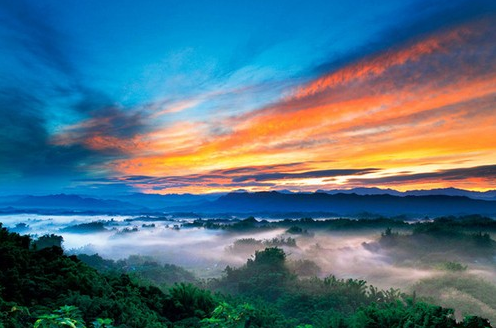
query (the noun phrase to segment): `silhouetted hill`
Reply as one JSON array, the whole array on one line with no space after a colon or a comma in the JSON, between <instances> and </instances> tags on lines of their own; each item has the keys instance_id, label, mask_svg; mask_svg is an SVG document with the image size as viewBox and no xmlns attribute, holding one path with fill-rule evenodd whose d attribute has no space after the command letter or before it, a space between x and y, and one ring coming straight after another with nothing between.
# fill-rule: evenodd
<instances>
[{"instance_id":1,"label":"silhouetted hill","mask_svg":"<svg viewBox=\"0 0 496 328\"><path fill-rule=\"evenodd\" d=\"M454 188L438 188L440 189L422 190L410 190L404 193L407 195L417 196L434 195L460 196L463 196L475 199L488 200L496 200L496 190L491 190L483 192L472 191Z\"/></svg>"},{"instance_id":2,"label":"silhouetted hill","mask_svg":"<svg viewBox=\"0 0 496 328\"><path fill-rule=\"evenodd\" d=\"M424 190L401 193L390 189L366 188L356 188L357 193L331 191L311 193L277 192L235 192L223 195L215 194L206 195L178 194L163 195L135 194L116 197L112 199L103 199L64 194L41 196L24 196L19 199L11 198L5 198L0 204L3 212L10 213L35 210L43 212L60 211L107 213L135 213L192 212L196 212L208 214L223 213L258 213L262 212L279 213L307 213L312 212L333 213L337 215L354 215L367 212L372 214L389 215L456 215L471 214L496 215L496 200L473 199L465 196L437 195L437 193L445 193L462 194L474 192L450 188L446 189ZM490 196L488 192L483 195Z\"/></svg>"},{"instance_id":3,"label":"silhouetted hill","mask_svg":"<svg viewBox=\"0 0 496 328\"><path fill-rule=\"evenodd\" d=\"M423 190L410 190L402 192L392 189L384 189L373 187L362 187L358 188L329 190L318 190L317 192L332 194L344 193L345 194L370 195L384 195L384 194L396 196L429 196L433 195L456 196L462 196L474 199L489 200L496 200L496 190L491 190L483 192L473 191L454 188L443 188Z\"/></svg>"},{"instance_id":4,"label":"silhouetted hill","mask_svg":"<svg viewBox=\"0 0 496 328\"><path fill-rule=\"evenodd\" d=\"M59 195L35 196L27 196L8 204L16 208L45 208L68 209L75 210L79 209L100 211L101 210L120 210L143 209L145 207L116 200L104 200L93 198L86 198L76 195L57 194Z\"/></svg>"},{"instance_id":5,"label":"silhouetted hill","mask_svg":"<svg viewBox=\"0 0 496 328\"><path fill-rule=\"evenodd\" d=\"M150 209L162 209L174 206L195 206L206 202L215 200L223 194L201 194L197 195L193 194L167 194L163 195L159 194L154 194L134 193L129 195L119 196L107 196L104 198L109 199L117 200L137 205L145 206Z\"/></svg>"},{"instance_id":6,"label":"silhouetted hill","mask_svg":"<svg viewBox=\"0 0 496 328\"><path fill-rule=\"evenodd\" d=\"M306 194L285 194L277 192L257 192L255 193L231 193L221 197L216 201L197 207L196 211L217 212L234 212L238 213L261 212L311 212L320 211L336 213L340 215L350 215L367 212L385 215L411 214L420 215L453 215L477 213L488 215L496 215L496 201L490 201L476 200L465 197L440 195L422 196L406 196L402 197L389 195L363 195L339 193L335 194L320 193Z\"/></svg>"},{"instance_id":7,"label":"silhouetted hill","mask_svg":"<svg viewBox=\"0 0 496 328\"><path fill-rule=\"evenodd\" d=\"M357 187L359 188L345 189L323 190L317 190L316 193L339 194L339 193L346 194L369 195L384 195L384 194L396 196L405 196L406 194L402 192L391 189L383 189L375 187Z\"/></svg>"}]
</instances>

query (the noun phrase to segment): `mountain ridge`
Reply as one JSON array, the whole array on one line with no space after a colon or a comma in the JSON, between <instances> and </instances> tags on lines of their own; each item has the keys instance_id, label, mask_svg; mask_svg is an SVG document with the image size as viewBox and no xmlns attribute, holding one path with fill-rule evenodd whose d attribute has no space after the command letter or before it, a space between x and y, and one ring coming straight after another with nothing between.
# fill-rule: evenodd
<instances>
[{"instance_id":1,"label":"mountain ridge","mask_svg":"<svg viewBox=\"0 0 496 328\"><path fill-rule=\"evenodd\" d=\"M33 207L42 208L58 208L63 209L67 208L80 209L137 209L145 207L117 200L110 200L88 197L84 197L77 195L69 195L61 193L63 194L59 194L42 196L33 196L31 195L25 196L15 201L8 203L9 206L35 208Z\"/></svg>"},{"instance_id":2,"label":"mountain ridge","mask_svg":"<svg viewBox=\"0 0 496 328\"><path fill-rule=\"evenodd\" d=\"M432 195L424 196L409 195L405 196L397 196L385 194L379 195L364 195L341 193L331 194L319 192L308 194L285 194L271 191L269 192L245 193L232 193L222 196L218 200L202 206L196 210L211 212L221 209L225 212L290 212L308 212L317 211L330 212L342 215L354 215L365 212L386 215L415 214L420 215L441 215L480 214L492 215L496 214L496 201L481 200L473 199L463 196Z\"/></svg>"},{"instance_id":3,"label":"mountain ridge","mask_svg":"<svg viewBox=\"0 0 496 328\"><path fill-rule=\"evenodd\" d=\"M490 198L491 193L485 194L483 199L471 198L465 195L467 191L452 188L446 191L453 195L442 194L445 189L438 189L431 191L394 192L377 188L358 188L342 191L337 190L300 193L285 191L242 192L238 191L224 194L207 195L179 194L164 195L148 194L136 194L124 196L116 196L111 199L62 194L39 196L23 196L17 199L3 198L8 201L0 201L0 206L7 212L16 210L21 211L29 209L59 209L64 210L127 213L145 213L156 212L163 213L182 212L215 213L245 213L268 212L272 213L305 212L327 212L339 215L354 215L367 212L382 215L450 215L473 214L496 215L496 200Z\"/></svg>"}]
</instances>

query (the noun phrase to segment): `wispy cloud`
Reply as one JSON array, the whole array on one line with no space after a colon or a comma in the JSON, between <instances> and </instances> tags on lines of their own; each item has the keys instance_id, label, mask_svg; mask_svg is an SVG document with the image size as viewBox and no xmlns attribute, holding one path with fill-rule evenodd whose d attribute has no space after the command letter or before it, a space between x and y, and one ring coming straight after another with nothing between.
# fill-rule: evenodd
<instances>
[{"instance_id":1,"label":"wispy cloud","mask_svg":"<svg viewBox=\"0 0 496 328\"><path fill-rule=\"evenodd\" d=\"M78 106L61 106L52 100L57 99L62 103L71 97L78 96L81 90L78 82L79 74L71 56L76 50L68 43L69 37L54 25L49 7L22 0L2 3L0 10L0 46L2 50L0 65L0 162L2 185L14 189L19 188L21 193L25 184L44 184L49 182L53 186L65 185L74 177L87 175L81 169L81 163L91 166L96 163L101 163L110 158L105 154L98 154L80 144L58 145L51 143L51 135L53 127L66 120L66 114L80 113Z\"/></svg>"},{"instance_id":2,"label":"wispy cloud","mask_svg":"<svg viewBox=\"0 0 496 328\"><path fill-rule=\"evenodd\" d=\"M203 173L161 177L141 175L126 176L111 178L87 179L80 180L79 182L88 183L95 185L101 184L104 185L112 184L119 185L126 184L135 186L148 191L176 192L181 191L200 192L206 188L212 189L218 191L224 191L238 189L242 189L255 190L261 188L280 188L281 181L296 180L302 180L315 178L319 178L323 180L335 177L348 176L358 176L378 171L378 169L373 169L369 168L352 170L348 169L342 169L311 171L300 171L306 165L303 163L289 163L284 165L264 166L254 166L211 171Z\"/></svg>"},{"instance_id":3,"label":"wispy cloud","mask_svg":"<svg viewBox=\"0 0 496 328\"><path fill-rule=\"evenodd\" d=\"M352 179L351 182L360 185L368 185L395 186L407 184L415 185L418 184L428 185L430 183L437 183L440 181L445 181L451 183L460 181L468 186L480 184L492 184L496 179L496 165L486 165L481 166L441 170L437 170L432 172L411 174L400 174L388 176L380 178L360 179Z\"/></svg>"},{"instance_id":4,"label":"wispy cloud","mask_svg":"<svg viewBox=\"0 0 496 328\"><path fill-rule=\"evenodd\" d=\"M179 171L192 172L241 166L252 161L267 165L282 164L304 158L309 161L328 162L324 164L307 165L307 171L330 172L343 166L352 169L365 166L387 169L398 165L397 161L406 158L411 160L409 169L422 166L426 159L435 155L458 154L460 159L469 159L472 164L482 163L492 157L494 145L489 136L480 138L480 134L490 136L496 122L492 108L496 91L494 44L491 37L495 32L492 20L484 18L427 36L381 54L376 55L326 75L297 89L294 95L263 109L215 123L229 126L231 133L211 136L206 130L200 132L188 129L198 142L192 147L185 146L180 153L161 152L162 147L149 145L156 150L154 155L143 157L138 156L118 162L115 168L123 173L152 172L156 175L177 175ZM272 175L253 176L252 181L288 178L303 179L311 176L276 173ZM452 164L439 162L439 168Z\"/></svg>"},{"instance_id":5,"label":"wispy cloud","mask_svg":"<svg viewBox=\"0 0 496 328\"><path fill-rule=\"evenodd\" d=\"M72 44L56 26L50 13L43 20L37 11L44 8L23 1L6 5L0 13L2 40L7 42L2 71L9 65L18 68L19 75L1 74L0 109L0 166L11 176L46 175L64 172L79 183L131 186L145 191L202 191L239 189L258 190L285 188L297 190L375 184L409 186L422 184L460 186L485 190L495 184L491 171L481 169L479 177L470 169L496 163L494 138L496 83L496 6L491 1L477 0L471 1L458 0L443 4L426 1L415 2L409 16L395 21L398 26L389 25L370 43L336 57L330 55L306 70L279 76L256 60L260 56L270 58L271 50L291 40L291 33L276 33L251 39L248 31L224 67L214 61L208 75L194 64L207 56L188 61L200 51L192 48L179 64L199 73L203 78L196 81L194 75L182 74L170 78L163 88L170 90L145 101L126 102L94 87L81 75ZM187 80L188 90L182 93L176 83ZM168 73L168 62L149 66L153 70L159 66ZM454 175L457 169L467 173Z\"/></svg>"},{"instance_id":6,"label":"wispy cloud","mask_svg":"<svg viewBox=\"0 0 496 328\"><path fill-rule=\"evenodd\" d=\"M318 178L327 178L339 176L361 175L378 171L378 169L370 168L365 169L340 169L326 170L310 171L295 173L285 173L281 172L273 173L267 173L254 175L242 176L233 178L233 182L254 181L274 181L288 179L295 179Z\"/></svg>"}]
</instances>

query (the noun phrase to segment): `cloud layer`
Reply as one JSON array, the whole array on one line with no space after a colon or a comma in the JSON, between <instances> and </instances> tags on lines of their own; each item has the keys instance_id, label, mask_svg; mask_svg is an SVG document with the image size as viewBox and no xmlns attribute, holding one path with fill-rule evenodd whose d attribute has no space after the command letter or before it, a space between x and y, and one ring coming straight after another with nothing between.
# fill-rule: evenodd
<instances>
[{"instance_id":1,"label":"cloud layer","mask_svg":"<svg viewBox=\"0 0 496 328\"><path fill-rule=\"evenodd\" d=\"M494 187L495 142L496 56L496 6L490 1L456 1L449 4L434 4L417 0L400 8L373 8L376 15L396 11L397 16L368 42L352 45L352 39L366 34L357 28L346 40L323 40L315 33L321 24L294 31L294 38L274 32L261 39L259 30L238 45L228 46L232 40L226 40L225 51L230 56L218 55L219 61L201 60L202 65L211 64L201 75L185 63L199 48L185 48L164 57L165 65L132 59L133 64L154 67L160 72L176 72L167 84L176 81L170 93L158 86L153 97L147 88L157 76L140 77L141 84L126 84L118 97L111 87L101 90L102 81L93 84L85 70L84 57L53 22L60 8L41 8L21 2L7 6L0 14L3 24L1 40L9 50L4 55L18 71L18 78L1 78L0 107L2 118L0 134L3 174L0 178L11 183L32 178L55 178L73 188L106 188L110 185L148 192L210 192L240 189L255 190L284 189L303 190L370 185L381 187L392 186L398 189L452 187L482 190ZM320 57L306 58L292 43L302 42L308 32L320 46ZM289 47L294 50L281 60L293 74L283 73L273 53ZM329 33L333 35L350 22L344 21ZM193 91L179 87L189 88L196 79L199 87ZM39 10L46 10L46 20L39 19ZM239 36L246 36L236 24L235 29ZM13 71L5 63L1 71Z\"/></svg>"}]
</instances>

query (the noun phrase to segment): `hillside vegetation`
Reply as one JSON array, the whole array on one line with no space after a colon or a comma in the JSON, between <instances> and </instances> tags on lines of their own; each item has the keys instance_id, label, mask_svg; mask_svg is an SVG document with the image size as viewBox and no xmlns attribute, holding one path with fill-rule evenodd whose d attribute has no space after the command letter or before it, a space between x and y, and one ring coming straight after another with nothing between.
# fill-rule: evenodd
<instances>
[{"instance_id":1,"label":"hillside vegetation","mask_svg":"<svg viewBox=\"0 0 496 328\"><path fill-rule=\"evenodd\" d=\"M286 255L280 248L270 247L258 252L240 268L226 268L224 277L201 284L208 289L198 287L201 283L177 283L169 287L158 288L145 276L120 273L117 267L102 273L84 263L75 256L66 256L58 245L39 249L29 236L21 236L2 227L0 231L0 260L2 267L0 274L0 327L123 327L276 327L489 327L489 321L478 317L467 317L461 322L456 322L452 310L429 304L394 290L381 291L362 280L340 279L335 277L300 279L286 267ZM147 263L137 261L135 266L150 267Z\"/></svg>"}]
</instances>

